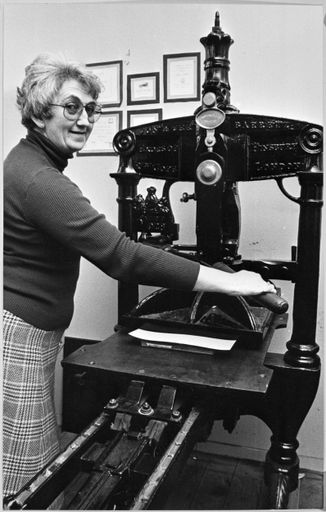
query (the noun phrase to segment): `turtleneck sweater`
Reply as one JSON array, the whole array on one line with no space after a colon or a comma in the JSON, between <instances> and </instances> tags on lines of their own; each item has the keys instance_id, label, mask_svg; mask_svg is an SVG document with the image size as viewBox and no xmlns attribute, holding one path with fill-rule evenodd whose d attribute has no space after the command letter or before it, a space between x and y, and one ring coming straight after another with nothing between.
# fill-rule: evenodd
<instances>
[{"instance_id":1,"label":"turtleneck sweater","mask_svg":"<svg viewBox=\"0 0 326 512\"><path fill-rule=\"evenodd\" d=\"M72 156L63 154L43 135L33 130L11 150L4 163L4 308L35 327L45 330L52 330L69 327L73 313L73 300L79 274L80 258L84 257L112 278L125 282L143 284L185 290L193 290L199 271L199 264L154 248L130 240L93 207L76 184L69 179L63 172Z\"/></svg>"}]
</instances>

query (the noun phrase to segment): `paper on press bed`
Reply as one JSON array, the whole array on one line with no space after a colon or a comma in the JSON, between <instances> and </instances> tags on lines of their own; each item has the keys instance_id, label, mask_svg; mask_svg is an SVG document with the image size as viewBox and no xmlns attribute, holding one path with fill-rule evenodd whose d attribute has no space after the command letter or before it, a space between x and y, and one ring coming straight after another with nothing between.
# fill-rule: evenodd
<instances>
[{"instance_id":1,"label":"paper on press bed","mask_svg":"<svg viewBox=\"0 0 326 512\"><path fill-rule=\"evenodd\" d=\"M235 339L224 339L213 337L202 336L186 334L181 334L151 331L139 328L129 333L129 335L139 339L158 343L175 344L185 345L210 349L225 351L231 350L236 341Z\"/></svg>"}]
</instances>

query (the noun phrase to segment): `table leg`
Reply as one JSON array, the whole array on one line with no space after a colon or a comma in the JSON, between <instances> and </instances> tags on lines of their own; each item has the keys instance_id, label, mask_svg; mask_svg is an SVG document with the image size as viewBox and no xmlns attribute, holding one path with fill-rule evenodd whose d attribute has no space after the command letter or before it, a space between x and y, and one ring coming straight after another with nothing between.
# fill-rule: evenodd
<instances>
[{"instance_id":1,"label":"table leg","mask_svg":"<svg viewBox=\"0 0 326 512\"><path fill-rule=\"evenodd\" d=\"M319 370L304 371L285 367L275 369L267 398L266 407L268 414L266 422L272 430L271 445L266 457L265 466L265 482L268 487L268 507L276 509L283 509L288 507L290 494L298 488L299 464L299 459L296 452L299 445L297 435L315 397L317 391L320 374Z\"/></svg>"}]
</instances>

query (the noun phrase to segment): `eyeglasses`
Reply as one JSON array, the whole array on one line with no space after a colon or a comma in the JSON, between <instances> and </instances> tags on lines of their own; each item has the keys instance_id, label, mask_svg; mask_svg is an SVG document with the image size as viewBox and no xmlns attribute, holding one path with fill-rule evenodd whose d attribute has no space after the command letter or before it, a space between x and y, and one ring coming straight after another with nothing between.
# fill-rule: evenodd
<instances>
[{"instance_id":1,"label":"eyeglasses","mask_svg":"<svg viewBox=\"0 0 326 512\"><path fill-rule=\"evenodd\" d=\"M95 123L101 115L102 111L101 105L94 102L91 102L84 105L84 104L77 102L71 102L64 104L49 104L52 106L58 106L63 108L63 113L65 118L70 121L77 120L80 116L84 108L89 119L87 120L91 123Z\"/></svg>"}]
</instances>

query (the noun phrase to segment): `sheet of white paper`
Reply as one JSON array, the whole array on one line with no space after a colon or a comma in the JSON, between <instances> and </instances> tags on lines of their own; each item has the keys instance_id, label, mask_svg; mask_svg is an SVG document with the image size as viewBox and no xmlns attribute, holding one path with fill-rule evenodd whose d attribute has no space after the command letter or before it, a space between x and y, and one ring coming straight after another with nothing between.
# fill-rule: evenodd
<instances>
[{"instance_id":1,"label":"sheet of white paper","mask_svg":"<svg viewBox=\"0 0 326 512\"><path fill-rule=\"evenodd\" d=\"M181 344L224 351L231 350L236 340L223 339L212 337L194 335L159 332L144 330L140 328L128 333L132 336L143 340L171 344Z\"/></svg>"}]
</instances>

